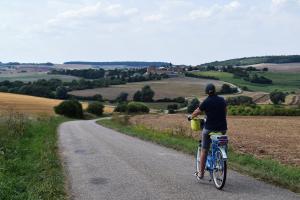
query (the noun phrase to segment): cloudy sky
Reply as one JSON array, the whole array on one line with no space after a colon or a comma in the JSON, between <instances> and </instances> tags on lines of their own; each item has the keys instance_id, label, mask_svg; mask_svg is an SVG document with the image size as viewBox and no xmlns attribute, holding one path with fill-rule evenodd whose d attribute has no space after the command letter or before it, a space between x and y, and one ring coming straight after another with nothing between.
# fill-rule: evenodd
<instances>
[{"instance_id":1,"label":"cloudy sky","mask_svg":"<svg viewBox=\"0 0 300 200\"><path fill-rule=\"evenodd\" d=\"M164 61L180 64L199 64L205 62L247 56L300 54L300 0L184 0L51 0L0 0L0 61L5 62L13 61L26 62L44 62L48 61L58 63L74 60L95 61L127 61L131 60Z\"/></svg>"}]
</instances>

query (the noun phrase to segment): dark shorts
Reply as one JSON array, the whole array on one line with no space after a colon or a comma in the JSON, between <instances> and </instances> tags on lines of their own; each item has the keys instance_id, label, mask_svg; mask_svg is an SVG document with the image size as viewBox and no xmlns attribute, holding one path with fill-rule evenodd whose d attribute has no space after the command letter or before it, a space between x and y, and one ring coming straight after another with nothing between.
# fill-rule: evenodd
<instances>
[{"instance_id":1,"label":"dark shorts","mask_svg":"<svg viewBox=\"0 0 300 200\"><path fill-rule=\"evenodd\" d=\"M214 131L208 130L204 128L202 131L202 136L201 145L202 149L204 149L209 150L211 142L210 136L209 133L214 132L221 132L223 135L226 134L226 130L222 131ZM200 146L200 141L199 144Z\"/></svg>"}]
</instances>

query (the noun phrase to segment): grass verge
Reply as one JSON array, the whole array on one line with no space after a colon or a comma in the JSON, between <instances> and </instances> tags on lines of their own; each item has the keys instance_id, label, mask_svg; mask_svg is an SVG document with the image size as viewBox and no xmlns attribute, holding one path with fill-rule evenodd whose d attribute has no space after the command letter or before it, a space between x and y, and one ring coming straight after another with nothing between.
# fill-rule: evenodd
<instances>
[{"instance_id":1,"label":"grass verge","mask_svg":"<svg viewBox=\"0 0 300 200\"><path fill-rule=\"evenodd\" d=\"M10 131L2 121L0 124L0 200L42 199L46 200L54 199L58 200L67 199L66 195L63 169L58 154L57 137L57 126L67 119L58 117L38 120L31 120L26 123L26 127L22 134L11 134Z\"/></svg>"},{"instance_id":2,"label":"grass verge","mask_svg":"<svg viewBox=\"0 0 300 200\"><path fill-rule=\"evenodd\" d=\"M229 152L229 167L240 172L248 174L258 179L284 187L298 193L300 192L300 168L296 167L289 166L283 165L274 160L264 159L258 159L251 155L238 153L230 149ZM143 126L127 125L113 121L109 119L104 119L96 122L104 126L118 131L125 134L132 136L137 137L141 139L146 140L190 154L194 155L195 154L198 143L196 140L189 137L172 135L167 132L160 132L147 128Z\"/></svg>"}]
</instances>

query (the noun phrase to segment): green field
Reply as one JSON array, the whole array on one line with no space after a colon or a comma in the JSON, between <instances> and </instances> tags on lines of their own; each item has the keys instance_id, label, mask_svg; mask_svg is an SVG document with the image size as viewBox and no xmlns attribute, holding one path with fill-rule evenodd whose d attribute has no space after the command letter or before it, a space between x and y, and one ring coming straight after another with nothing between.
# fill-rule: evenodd
<instances>
[{"instance_id":1,"label":"green field","mask_svg":"<svg viewBox=\"0 0 300 200\"><path fill-rule=\"evenodd\" d=\"M41 79L47 79L45 80L54 79L59 79L65 82L70 82L75 79L76 80L80 79L78 77L63 75L58 75L42 73L16 73L14 74L0 74L0 81L4 81L6 80L11 81L15 81L30 82L35 81Z\"/></svg>"},{"instance_id":2,"label":"green field","mask_svg":"<svg viewBox=\"0 0 300 200\"><path fill-rule=\"evenodd\" d=\"M202 75L207 76L212 76L220 79L220 80L228 82L236 85L240 87L246 86L249 89L253 91L271 92L277 89L281 91L289 92L296 91L300 91L300 73L282 72L259 72L258 74L262 75L272 80L274 84L259 84L253 83L243 80L239 78L235 78L234 79L233 74L225 72L210 71L207 71L203 72L194 72L194 74Z\"/></svg>"}]
</instances>

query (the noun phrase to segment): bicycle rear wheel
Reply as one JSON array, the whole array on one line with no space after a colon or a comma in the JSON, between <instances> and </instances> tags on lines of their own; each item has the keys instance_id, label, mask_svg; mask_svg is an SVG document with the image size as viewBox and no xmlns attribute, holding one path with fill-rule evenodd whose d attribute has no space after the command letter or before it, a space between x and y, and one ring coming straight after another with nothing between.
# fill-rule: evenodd
<instances>
[{"instance_id":1,"label":"bicycle rear wheel","mask_svg":"<svg viewBox=\"0 0 300 200\"><path fill-rule=\"evenodd\" d=\"M216 188L220 190L224 187L226 181L227 171L227 161L223 159L223 157L221 151L218 149L216 152L215 156L215 160L213 172L213 180Z\"/></svg>"}]
</instances>

